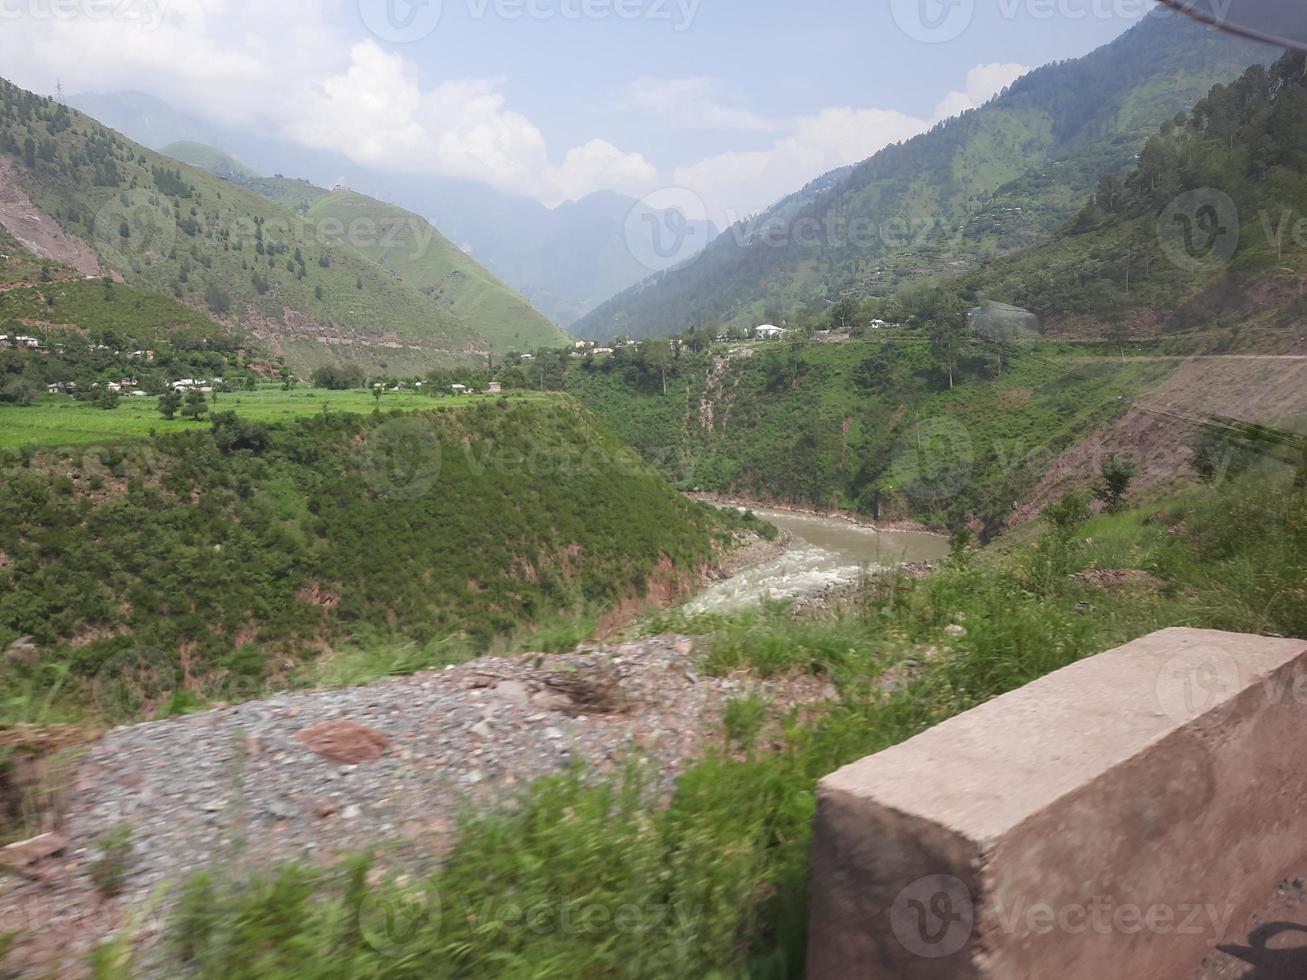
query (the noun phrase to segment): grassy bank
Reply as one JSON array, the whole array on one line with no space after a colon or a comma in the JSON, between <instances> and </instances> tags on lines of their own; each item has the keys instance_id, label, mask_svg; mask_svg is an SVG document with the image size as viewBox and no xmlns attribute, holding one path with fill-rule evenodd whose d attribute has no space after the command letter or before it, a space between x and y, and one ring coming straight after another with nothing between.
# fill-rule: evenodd
<instances>
[{"instance_id":1,"label":"grassy bank","mask_svg":"<svg viewBox=\"0 0 1307 980\"><path fill-rule=\"evenodd\" d=\"M0 663L0 682L17 696L0 700L0 722L58 721L60 705L83 715L105 710L117 722L183 711L214 700L234 701L302 679L327 650L346 651L332 666L350 680L425 666L495 648L525 633L569 635L570 624L648 595L673 596L692 585L745 518L689 502L570 401L559 399L488 399L460 408L362 416L332 411L277 425L223 412L209 424L127 446L13 455L4 469L6 493L0 497L0 650L26 636L37 652ZM296 402L274 396L260 408ZM159 684L160 672L185 682Z\"/></svg>"},{"instance_id":2,"label":"grassy bank","mask_svg":"<svg viewBox=\"0 0 1307 980\"><path fill-rule=\"evenodd\" d=\"M175 432L207 430L208 422L189 422L184 419L165 420L158 411L158 397L124 398L116 409L106 411L89 402L76 401L64 395L42 395L34 405L0 404L0 449L17 449L25 446L48 447L85 445L101 442L111 443ZM208 397L213 411L230 411L248 420L277 423L329 412L361 414L370 413L379 406L371 393L361 389L342 391L312 388L283 391L280 385L266 385L253 392L235 392ZM386 393L379 403L381 411L426 411L435 408L458 408L480 403L482 396L454 396L438 399L413 391ZM514 399L538 400L549 397L530 392L513 395Z\"/></svg>"},{"instance_id":3,"label":"grassy bank","mask_svg":"<svg viewBox=\"0 0 1307 980\"><path fill-rule=\"evenodd\" d=\"M668 808L654 809L640 770L598 786L578 772L537 783L513 812L469 819L445 869L426 881L374 880L364 859L331 871L291 866L257 881L231 881L218 872L190 883L169 948L169 970L206 978L649 977L685 976L774 978L800 976L805 949L808 845L817 779L841 765L899 742L940 721L1075 661L1168 625L1184 625L1307 636L1307 494L1279 486L1245 485L1202 490L1160 506L1082 522L1065 518L1025 545L957 557L926 582L876 580L853 603L819 618L796 620L779 607L742 617L687 621L670 613L648 624L649 630L678 629L701 635L704 669L723 673L747 667L763 675L812 672L834 681L839 697L822 710L763 729L748 698L726 710L732 746L702 759L682 780Z\"/></svg>"}]
</instances>

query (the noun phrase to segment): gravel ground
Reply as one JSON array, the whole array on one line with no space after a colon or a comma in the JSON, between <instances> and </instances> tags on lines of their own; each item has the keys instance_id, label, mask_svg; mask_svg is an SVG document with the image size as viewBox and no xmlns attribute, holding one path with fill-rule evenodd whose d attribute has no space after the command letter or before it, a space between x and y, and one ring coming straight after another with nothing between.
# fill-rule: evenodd
<instances>
[{"instance_id":1,"label":"gravel ground","mask_svg":"<svg viewBox=\"0 0 1307 980\"><path fill-rule=\"evenodd\" d=\"M690 639L663 637L640 643L559 656L494 659L355 689L287 694L193 716L114 730L93 745L80 766L63 825L57 831L67 846L14 879L0 878L0 930L25 932L10 962L23 969L60 976L78 976L87 950L134 915L144 943L157 936L168 905L166 893L153 910L149 902L161 887L213 864L262 869L293 858L326 864L347 853L379 845L408 871L435 862L452 844L461 813L507 805L533 780L580 762L604 773L634 757L655 761L666 792L686 765L719 735L723 703L757 689L782 708L822 700L834 693L813 678L763 684L744 676L713 678L696 674ZM103 901L88 875L100 835L124 822L132 827L132 869L120 898ZM305 729L329 732L342 729L324 750L377 758L352 765L326 758L303 741Z\"/></svg>"}]
</instances>

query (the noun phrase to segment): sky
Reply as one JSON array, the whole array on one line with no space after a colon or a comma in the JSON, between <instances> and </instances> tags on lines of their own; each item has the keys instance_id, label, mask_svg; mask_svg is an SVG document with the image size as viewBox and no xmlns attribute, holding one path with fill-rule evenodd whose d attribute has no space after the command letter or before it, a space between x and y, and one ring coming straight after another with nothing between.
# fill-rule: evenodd
<instances>
[{"instance_id":1,"label":"sky","mask_svg":"<svg viewBox=\"0 0 1307 980\"><path fill-rule=\"evenodd\" d=\"M471 178L554 205L597 191L689 196L721 226L765 207L831 169L856 162L992 97L1031 67L1084 54L1118 36L1154 7L1148 0L0 0L0 75L39 93L142 90L202 119L267 128L308 147L341 150L357 163L387 171Z\"/></svg>"}]
</instances>

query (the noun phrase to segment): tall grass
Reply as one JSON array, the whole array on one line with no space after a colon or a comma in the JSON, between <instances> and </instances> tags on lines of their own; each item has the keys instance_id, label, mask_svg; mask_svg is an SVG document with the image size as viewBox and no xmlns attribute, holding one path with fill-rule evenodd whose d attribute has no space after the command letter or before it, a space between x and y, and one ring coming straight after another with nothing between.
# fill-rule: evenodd
<instances>
[{"instance_id":1,"label":"tall grass","mask_svg":"<svg viewBox=\"0 0 1307 980\"><path fill-rule=\"evenodd\" d=\"M1036 575L1047 538L1007 553L959 557L924 583L878 580L855 602L818 618L797 620L771 608L742 617L684 624L706 631L706 668L718 672L749 670L766 677L806 671L831 679L839 695L818 710L783 718L779 747L740 754L731 745L710 751L683 775L671 800L659 800L647 768L599 781L580 769L536 783L511 811L469 818L443 869L420 881L377 877L362 860L329 871L294 865L254 881L208 877L192 882L175 923L169 969L205 978L488 977L801 977L806 948L808 852L817 781L839 766L892 746L961 711L1121 642L1172 623L1306 633L1303 566L1307 550L1307 496L1274 488L1237 487L1178 500L1162 522L1143 512L1091 521L1062 539L1064 576L1050 585ZM1128 561L1167 580L1155 589L1093 590L1072 572ZM730 727L746 730L754 712L728 706ZM883 674L908 658L917 668L887 686Z\"/></svg>"}]
</instances>

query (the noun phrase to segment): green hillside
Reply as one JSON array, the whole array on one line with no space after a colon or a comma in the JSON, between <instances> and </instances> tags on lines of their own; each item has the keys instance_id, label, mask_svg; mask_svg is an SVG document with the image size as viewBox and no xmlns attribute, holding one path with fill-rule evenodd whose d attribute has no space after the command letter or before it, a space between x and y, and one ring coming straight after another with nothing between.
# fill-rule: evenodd
<instances>
[{"instance_id":1,"label":"green hillside","mask_svg":"<svg viewBox=\"0 0 1307 980\"><path fill-rule=\"evenodd\" d=\"M364 256L344 235L326 232L260 195L132 143L80 113L0 81L0 162L6 161L20 189L67 232L89 242L101 260L135 287L172 296L186 305L244 328L302 371L324 363L352 361L373 369L417 370L470 360L485 342L448 309Z\"/></svg>"},{"instance_id":2,"label":"green hillside","mask_svg":"<svg viewBox=\"0 0 1307 980\"><path fill-rule=\"evenodd\" d=\"M1307 259L1307 243L1297 225L1307 209L1307 88L1302 55L1288 55L1269 68L1255 66L1231 84L1216 86L1188 112L1165 124L1146 144L1135 167L1105 179L1071 224L1043 247L995 263L957 281L953 286L964 295L987 296L1033 310L1053 331L1103 336L1207 331L1226 348L1282 350L1299 338L1302 307L1297 291Z\"/></svg>"},{"instance_id":3,"label":"green hillside","mask_svg":"<svg viewBox=\"0 0 1307 980\"><path fill-rule=\"evenodd\" d=\"M1045 342L1003 370L984 349L968 349L958 364L956 387L952 388L925 338L908 334L847 344L767 345L750 357L721 358L722 352L683 353L670 369L667 395L643 367L636 348L569 373L568 390L681 488L747 496L764 501L825 508L844 507L883 519L911 517L954 527L968 524L994 533L1004 525L1014 502L1030 489L1057 455L1124 412L1136 394L1171 371L1170 364L1141 360L1124 366L1111 355L1083 361L1085 351Z\"/></svg>"},{"instance_id":4,"label":"green hillside","mask_svg":"<svg viewBox=\"0 0 1307 980\"><path fill-rule=\"evenodd\" d=\"M990 104L939 125L923 136L888 148L848 172L829 190L784 201L758 219L731 229L685 267L662 274L612 300L578 323L573 330L580 337L661 336L713 321L750 326L841 295L882 296L926 276L965 270L1040 241L1075 214L1102 176L1128 167L1163 120L1187 109L1215 83L1234 78L1250 64L1274 55L1271 49L1224 36L1172 13L1155 13L1118 40L1081 59L1048 66L1028 74ZM790 235L789 228L825 228L817 237Z\"/></svg>"},{"instance_id":5,"label":"green hillside","mask_svg":"<svg viewBox=\"0 0 1307 980\"><path fill-rule=\"evenodd\" d=\"M19 636L32 636L44 650L39 664L10 663L0 677L9 689L55 680L65 665L73 670L72 689L89 682L106 660L133 650L186 651L186 673L202 686L234 671L253 684L312 659L327 645L387 640L437 658L453 649L484 651L495 639L566 613L604 610L657 588L674 591L696 583L700 567L713 562L733 518L684 499L576 406L563 398L515 403L495 400L469 408L368 416L332 413L278 426L220 414L210 429L161 435L138 447L0 458L8 491L0 499L0 649ZM402 467L391 465L397 452L414 452Z\"/></svg>"},{"instance_id":6,"label":"green hillside","mask_svg":"<svg viewBox=\"0 0 1307 980\"><path fill-rule=\"evenodd\" d=\"M217 176L236 182L259 180L259 174L236 159L216 148L199 143L184 141L171 144L162 148L161 153L194 167L205 170Z\"/></svg>"},{"instance_id":7,"label":"green hillside","mask_svg":"<svg viewBox=\"0 0 1307 980\"><path fill-rule=\"evenodd\" d=\"M425 219L399 208L350 191L337 191L318 198L309 208L306 215L314 222L338 221L346 224L374 221L380 229L374 241L357 243L360 251L453 312L498 352L512 350L525 351L568 344L569 338L566 333L443 236Z\"/></svg>"},{"instance_id":8,"label":"green hillside","mask_svg":"<svg viewBox=\"0 0 1307 980\"><path fill-rule=\"evenodd\" d=\"M352 243L362 253L453 312L465 324L487 341L493 351L530 350L565 344L569 336L524 299L439 233L426 219L397 206L346 190L328 191L304 180L279 177L263 178L219 150L197 144L181 143L165 147L163 153L218 174L285 206L320 227L336 221L349 228L378 230L352 236Z\"/></svg>"}]
</instances>

